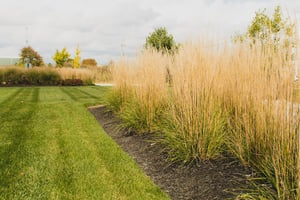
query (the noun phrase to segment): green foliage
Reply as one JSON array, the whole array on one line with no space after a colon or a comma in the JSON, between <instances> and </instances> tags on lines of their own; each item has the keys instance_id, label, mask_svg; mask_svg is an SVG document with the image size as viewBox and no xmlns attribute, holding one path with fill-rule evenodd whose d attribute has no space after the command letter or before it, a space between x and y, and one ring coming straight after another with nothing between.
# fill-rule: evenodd
<instances>
[{"instance_id":1,"label":"green foliage","mask_svg":"<svg viewBox=\"0 0 300 200\"><path fill-rule=\"evenodd\" d=\"M35 51L32 47L28 46L29 47L25 47L21 49L20 58L21 56L20 60L20 64L24 65L26 59L28 58L30 63L33 65L31 66L40 66L44 65L43 59L39 54L39 53Z\"/></svg>"},{"instance_id":2,"label":"green foliage","mask_svg":"<svg viewBox=\"0 0 300 200\"><path fill-rule=\"evenodd\" d=\"M86 58L88 59L83 59L82 63L80 64L83 66L97 66L97 63L95 59L91 58Z\"/></svg>"},{"instance_id":3,"label":"green foliage","mask_svg":"<svg viewBox=\"0 0 300 200\"><path fill-rule=\"evenodd\" d=\"M63 67L65 63L70 61L70 55L65 47L60 51L58 50L57 49L53 57L53 59L56 63L57 67Z\"/></svg>"},{"instance_id":4,"label":"green foliage","mask_svg":"<svg viewBox=\"0 0 300 200\"><path fill-rule=\"evenodd\" d=\"M254 43L255 43L256 38L257 38L263 41L269 38L271 33L272 21L265 13L266 11L265 9L262 11L256 12L255 18L253 20L251 24L248 29L248 34L249 38L253 39Z\"/></svg>"},{"instance_id":5,"label":"green foliage","mask_svg":"<svg viewBox=\"0 0 300 200\"><path fill-rule=\"evenodd\" d=\"M290 40L293 35L294 29L294 24L283 18L280 6L277 6L274 11L273 16L267 16L266 9L260 10L255 13L255 16L250 24L246 33L241 35L238 34L234 35L233 40L235 42L243 42L249 40L252 45L258 42L263 46L268 45L272 45L277 48L280 44L286 46L293 45L293 41Z\"/></svg>"},{"instance_id":6,"label":"green foliage","mask_svg":"<svg viewBox=\"0 0 300 200\"><path fill-rule=\"evenodd\" d=\"M157 50L157 51L168 52L173 52L178 48L174 40L173 35L169 34L168 33L165 27L162 27L155 29L155 31L150 34L146 39L145 49L146 48L153 48Z\"/></svg>"}]
</instances>

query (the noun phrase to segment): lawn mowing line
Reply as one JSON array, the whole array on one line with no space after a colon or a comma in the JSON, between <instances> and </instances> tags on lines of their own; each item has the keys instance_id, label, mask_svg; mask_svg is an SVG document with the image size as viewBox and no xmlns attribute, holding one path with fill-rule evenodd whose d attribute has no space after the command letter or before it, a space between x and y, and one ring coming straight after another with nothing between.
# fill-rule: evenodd
<instances>
[{"instance_id":1,"label":"lawn mowing line","mask_svg":"<svg viewBox=\"0 0 300 200\"><path fill-rule=\"evenodd\" d=\"M81 124L82 120L78 121L76 120L78 117L71 114L74 110L82 110L74 113L79 113L83 111L86 111L84 107L79 107L69 104L60 109L61 113L66 119L71 119L66 121L67 124L57 124L59 131L57 132L56 139L60 153L58 155L57 159L57 163L61 163L57 169L57 173L55 181L61 194L65 195L62 197L70 197L74 191L78 191L82 189L81 182L85 182L85 179L93 181L95 176L99 178L103 178L109 180L109 184L108 188L112 188L115 193L122 194L118 191L118 187L113 184L114 176L106 168L100 167L104 165L103 160L99 158L98 154L96 153L95 148L98 149L99 147L94 146L89 142L85 139L86 135L90 135L90 129L80 129L81 125L78 127L71 126L69 129L65 129L72 124ZM92 168L88 171L86 171L80 175L77 173L78 168L84 168L83 170L87 168ZM108 187L99 187L99 183L98 183L92 187L102 190ZM89 155L89 164L84 158L84 154ZM89 179L88 175L90 173L95 175ZM84 179L78 180L78 176L84 176ZM85 190L86 185L84 185L82 190ZM80 165L77 161L81 160ZM95 133L96 138L98 139L98 137ZM79 152L74 155L78 150ZM84 165L89 165L85 167ZM81 117L78 119L82 119Z\"/></svg>"},{"instance_id":2,"label":"lawn mowing line","mask_svg":"<svg viewBox=\"0 0 300 200\"><path fill-rule=\"evenodd\" d=\"M84 134L82 134L82 138L90 144L87 146L93 146L95 150L102 159L106 168L107 169L108 169L110 174L114 174L118 173L118 169L115 168L119 165L123 166L122 165L126 163L130 163L130 159L134 162L132 167L137 167L140 172L144 174L144 172L134 160L113 140L112 141L113 144L116 145L120 152L116 151L117 152L109 152L103 153L103 150L101 151L100 152L98 146L102 146L102 150L107 145L107 149L108 148L112 145L111 144L102 144L100 143L96 140L89 140L88 135ZM119 183L123 183L117 185L120 192L120 194L122 194L126 196L130 196L131 192L129 191L127 186L124 185L131 185L133 189L134 188L139 187L139 184L137 183L139 179L138 178L134 180L126 178L129 176L134 176L134 175L130 169L126 168L125 167L123 173L117 175L115 178L114 182ZM100 137L107 137L111 138L104 130L101 126L100 126L104 134ZM97 121L94 117L85 117L87 118L91 118L91 120L90 121L99 125ZM146 192L147 197L152 199L151 195L151 192L147 193ZM148 181L151 182L153 181L147 176ZM140 198L144 198L145 192L144 194L140 196ZM129 157L123 157L122 154L127 154L125 155ZM156 186L158 191L159 190L159 186ZM91 113L87 111L88 114L91 115Z\"/></svg>"},{"instance_id":3,"label":"lawn mowing line","mask_svg":"<svg viewBox=\"0 0 300 200\"><path fill-rule=\"evenodd\" d=\"M14 115L13 116L12 111L16 111L25 106L23 103L27 104L33 90L30 90L30 93L26 92L26 94L24 90L23 87L21 91L17 91L10 96L12 96L12 100L6 99L4 103L0 104L0 110L2 111L0 114L0 118L2 122L8 117L14 116L18 117L18 115ZM3 104L5 107L2 108Z\"/></svg>"},{"instance_id":4,"label":"lawn mowing line","mask_svg":"<svg viewBox=\"0 0 300 200\"><path fill-rule=\"evenodd\" d=\"M58 152L57 161L62 164L59 165L63 167L61 167L57 169L57 171L55 180L56 184L61 186L61 182L63 187L59 187L60 192L62 193L67 192L69 193L74 190L74 174L72 170L70 168L72 165L70 161L72 159L69 154L69 153L66 149L67 147L66 142L70 142L65 140L63 136L64 130L65 132L64 127L59 126L59 131L58 131L56 135L56 142L58 146Z\"/></svg>"},{"instance_id":5,"label":"lawn mowing line","mask_svg":"<svg viewBox=\"0 0 300 200\"><path fill-rule=\"evenodd\" d=\"M57 169L60 164L57 159L61 152L59 149L57 142L57 137L60 137L61 131L57 128L61 121L59 113L63 110L63 106L57 109L56 105L48 105L44 102L40 103L39 101L36 115L34 117L36 124L32 131L33 132L32 139L34 148L32 149L33 155L31 160L33 163L33 165L26 169L28 175L32 177L27 184L30 185L30 191L26 188L25 192L29 193L31 199L72 199L71 196L65 196L66 192L62 190L61 186L56 183L57 173ZM41 91L41 100L43 95ZM30 145L29 143L26 145Z\"/></svg>"},{"instance_id":6,"label":"lawn mowing line","mask_svg":"<svg viewBox=\"0 0 300 200\"><path fill-rule=\"evenodd\" d=\"M19 96L19 95L24 89L25 88L20 88L18 89L7 97L6 96L6 100L5 98L1 103L0 101L1 104L0 105L3 104L5 104L12 101Z\"/></svg>"},{"instance_id":7,"label":"lawn mowing line","mask_svg":"<svg viewBox=\"0 0 300 200\"><path fill-rule=\"evenodd\" d=\"M64 93L74 101L76 101L77 103L78 99L71 91L70 92L71 88L66 89L68 88L62 88L64 87L60 88L60 90Z\"/></svg>"},{"instance_id":8,"label":"lawn mowing line","mask_svg":"<svg viewBox=\"0 0 300 200\"><path fill-rule=\"evenodd\" d=\"M99 99L99 97L92 95L91 95L87 93L82 91L76 87L70 87L68 88L61 88L62 91L70 98L74 101L78 102L81 99L94 100Z\"/></svg>"},{"instance_id":9,"label":"lawn mowing line","mask_svg":"<svg viewBox=\"0 0 300 200\"><path fill-rule=\"evenodd\" d=\"M36 103L31 106L27 106L25 112L19 113L19 109L13 111L15 111L14 115L19 115L20 118L25 119L21 125L17 120L11 122L15 124L13 132L9 135L11 138L11 142L8 146L4 151L0 152L0 191L5 190L8 188L16 186L14 184L20 185L24 179L23 179L22 175L20 175L25 166L29 164L25 162L28 155L28 153L25 148L24 144L29 138L31 131L27 128L33 123L31 119L36 111ZM31 92L24 97L31 97L31 102L38 102L39 90L40 89L36 88L30 91Z\"/></svg>"},{"instance_id":10,"label":"lawn mowing line","mask_svg":"<svg viewBox=\"0 0 300 200\"><path fill-rule=\"evenodd\" d=\"M75 87L76 90L85 95L91 98L95 99L99 99L100 98L96 96L89 93L85 91L80 90L82 89L76 88Z\"/></svg>"},{"instance_id":11,"label":"lawn mowing line","mask_svg":"<svg viewBox=\"0 0 300 200\"><path fill-rule=\"evenodd\" d=\"M91 157L93 157L93 161L89 164L96 167L92 167L101 169L104 174L97 170L89 171L93 174L105 178L110 186L107 187L112 188L119 199L122 196L130 196L130 192L127 191L128 185L135 185L133 178L128 178L127 170L132 174L128 177L135 177L131 170L127 168L124 173L120 173L118 162L124 163L126 165L130 159L129 157L124 158L124 152L107 135L103 134L99 136L98 133L99 130L95 129L93 125L91 125L91 119L96 127L99 127L99 125L87 110L83 107L74 106L71 104L67 104L64 108L62 115L64 115L66 119L71 118L66 122L73 124L77 124L81 125L77 129L73 127L67 130L63 129L69 125L61 125L60 135L57 138L60 144L61 148L67 154L61 154L61 158L57 161L63 160L64 164L70 167L74 165L73 157L68 152L73 153L69 149L76 151L80 151L78 155L87 153ZM73 185L78 181L72 179L77 177L77 174L72 173L72 171L67 172L62 164L62 168L59 171L63 173L63 174L58 173L58 184L61 184L61 188L68 193L74 189L78 189L78 184ZM76 113L81 113L85 116L79 118L70 114L72 111ZM65 132L73 132L71 137ZM110 147L115 144L114 148ZM103 167L99 167L99 163ZM75 170L71 169L67 168L67 170ZM78 139L78 145L76 142ZM75 143L76 145L72 148ZM136 179L139 180L140 177Z\"/></svg>"}]
</instances>

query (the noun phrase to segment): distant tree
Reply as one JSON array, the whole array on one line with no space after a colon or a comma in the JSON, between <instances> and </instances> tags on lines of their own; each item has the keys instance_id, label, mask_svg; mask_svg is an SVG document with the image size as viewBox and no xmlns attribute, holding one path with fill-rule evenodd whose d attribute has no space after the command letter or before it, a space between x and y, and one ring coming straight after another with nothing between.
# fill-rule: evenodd
<instances>
[{"instance_id":1,"label":"distant tree","mask_svg":"<svg viewBox=\"0 0 300 200\"><path fill-rule=\"evenodd\" d=\"M75 52L75 56L73 60L73 64L74 68L79 68L80 66L80 53L81 53L78 46L77 47Z\"/></svg>"},{"instance_id":2,"label":"distant tree","mask_svg":"<svg viewBox=\"0 0 300 200\"><path fill-rule=\"evenodd\" d=\"M63 51L56 50L55 55L54 53L53 59L56 63L57 67L63 67L65 63L70 61L70 55L65 47L61 50Z\"/></svg>"},{"instance_id":3,"label":"distant tree","mask_svg":"<svg viewBox=\"0 0 300 200\"><path fill-rule=\"evenodd\" d=\"M91 58L86 58L88 59L83 59L82 64L82 66L97 66L97 63L95 59Z\"/></svg>"},{"instance_id":4,"label":"distant tree","mask_svg":"<svg viewBox=\"0 0 300 200\"><path fill-rule=\"evenodd\" d=\"M173 52L178 48L174 40L173 35L169 34L168 33L165 27L161 27L156 29L146 38L146 41L145 48L154 48L158 50L158 51L167 52Z\"/></svg>"},{"instance_id":5,"label":"distant tree","mask_svg":"<svg viewBox=\"0 0 300 200\"><path fill-rule=\"evenodd\" d=\"M35 51L32 47L28 46L21 49L20 58L20 64L23 65L26 61L28 58L28 62L32 64L32 66L40 66L44 65L43 59L39 54L39 53Z\"/></svg>"},{"instance_id":6,"label":"distant tree","mask_svg":"<svg viewBox=\"0 0 300 200\"><path fill-rule=\"evenodd\" d=\"M248 28L246 33L242 35L236 34L233 38L233 42L243 42L248 40L251 45L259 42L263 46L270 44L276 47L280 45L288 46L293 45L291 39L294 33L293 32L294 28L294 24L290 23L287 19L284 19L281 10L280 6L277 6L274 11L273 16L268 16L266 13L266 9L260 10L254 14L255 16Z\"/></svg>"}]
</instances>

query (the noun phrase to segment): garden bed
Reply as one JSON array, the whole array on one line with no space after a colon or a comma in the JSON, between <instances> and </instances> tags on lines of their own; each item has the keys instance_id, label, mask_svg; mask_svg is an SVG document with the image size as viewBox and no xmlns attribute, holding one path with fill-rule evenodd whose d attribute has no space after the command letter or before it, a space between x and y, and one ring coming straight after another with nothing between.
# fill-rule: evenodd
<instances>
[{"instance_id":1,"label":"garden bed","mask_svg":"<svg viewBox=\"0 0 300 200\"><path fill-rule=\"evenodd\" d=\"M95 107L90 107L89 110L95 117L105 130L107 134L111 136L121 147L126 152L132 157L152 180L156 184L169 194L172 199L229 199L234 198L243 193L247 193L251 187L251 183L247 180L255 174L252 170L241 165L239 161L232 157L228 156L212 161L203 161L188 165L172 164L168 161L168 157L163 146L155 142L154 135L149 134L139 135L128 135L125 130L118 129L121 121L110 112L103 106L99 106Z\"/></svg>"}]
</instances>

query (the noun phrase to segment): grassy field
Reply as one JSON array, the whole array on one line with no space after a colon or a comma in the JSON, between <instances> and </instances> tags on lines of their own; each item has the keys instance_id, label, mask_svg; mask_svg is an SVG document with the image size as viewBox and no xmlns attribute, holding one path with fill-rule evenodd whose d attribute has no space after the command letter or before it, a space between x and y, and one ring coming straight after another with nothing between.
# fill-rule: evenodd
<instances>
[{"instance_id":1,"label":"grassy field","mask_svg":"<svg viewBox=\"0 0 300 200\"><path fill-rule=\"evenodd\" d=\"M168 199L167 195L162 192L138 167L134 161L120 149L118 145L108 136L104 132L92 115L87 111L86 106L100 103L108 89L96 87L34 87L30 88L0 88L0 199Z\"/></svg>"}]
</instances>

